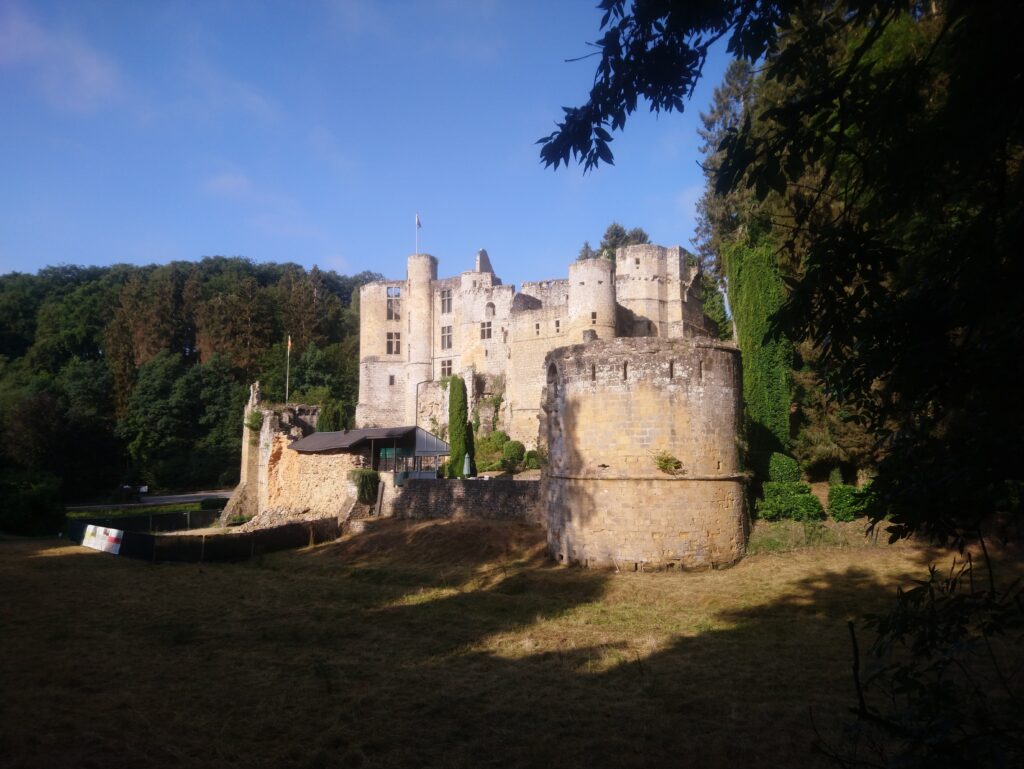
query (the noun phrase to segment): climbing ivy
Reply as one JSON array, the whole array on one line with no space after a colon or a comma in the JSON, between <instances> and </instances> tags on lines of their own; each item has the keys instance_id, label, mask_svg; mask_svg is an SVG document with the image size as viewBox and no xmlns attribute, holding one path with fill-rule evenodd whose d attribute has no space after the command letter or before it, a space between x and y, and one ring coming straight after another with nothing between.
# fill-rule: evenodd
<instances>
[{"instance_id":1,"label":"climbing ivy","mask_svg":"<svg viewBox=\"0 0 1024 769\"><path fill-rule=\"evenodd\" d=\"M771 319L784 302L783 290L773 246L766 238L751 241L738 241L723 248L723 263L728 281L729 298L737 332L743 367L743 392L745 407L745 424L749 450L749 462L758 478L767 478L769 456L774 452L785 452L789 445L790 376L793 354L792 344L787 338L771 335Z\"/></svg>"}]
</instances>

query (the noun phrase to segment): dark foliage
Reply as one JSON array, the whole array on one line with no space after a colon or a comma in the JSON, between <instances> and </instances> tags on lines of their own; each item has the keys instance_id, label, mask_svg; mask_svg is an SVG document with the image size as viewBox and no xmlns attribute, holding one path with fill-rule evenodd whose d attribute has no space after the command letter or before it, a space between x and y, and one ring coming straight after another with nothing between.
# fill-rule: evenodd
<instances>
[{"instance_id":1,"label":"dark foliage","mask_svg":"<svg viewBox=\"0 0 1024 769\"><path fill-rule=\"evenodd\" d=\"M367 469L358 469L350 471L350 478L357 487L357 498L360 503L365 504L375 504L377 497L380 478L378 471Z\"/></svg>"}]
</instances>

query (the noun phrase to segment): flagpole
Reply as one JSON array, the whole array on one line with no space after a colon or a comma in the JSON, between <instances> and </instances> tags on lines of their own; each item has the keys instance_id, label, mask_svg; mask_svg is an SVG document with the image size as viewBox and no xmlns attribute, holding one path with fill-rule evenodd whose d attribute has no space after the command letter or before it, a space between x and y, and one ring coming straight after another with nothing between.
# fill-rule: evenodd
<instances>
[{"instance_id":1,"label":"flagpole","mask_svg":"<svg viewBox=\"0 0 1024 769\"><path fill-rule=\"evenodd\" d=\"M419 254L418 238L420 226L420 221L417 213L415 217L415 254Z\"/></svg>"},{"instance_id":2,"label":"flagpole","mask_svg":"<svg viewBox=\"0 0 1024 769\"><path fill-rule=\"evenodd\" d=\"M286 381L285 404L287 404L289 400L290 369L291 337L288 334L287 341L286 366Z\"/></svg>"}]
</instances>

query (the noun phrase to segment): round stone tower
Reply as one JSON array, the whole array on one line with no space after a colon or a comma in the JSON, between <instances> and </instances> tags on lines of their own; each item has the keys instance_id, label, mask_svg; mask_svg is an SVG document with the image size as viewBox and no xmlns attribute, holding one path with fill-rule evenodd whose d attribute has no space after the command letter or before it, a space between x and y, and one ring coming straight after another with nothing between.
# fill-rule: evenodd
<instances>
[{"instance_id":1,"label":"round stone tower","mask_svg":"<svg viewBox=\"0 0 1024 769\"><path fill-rule=\"evenodd\" d=\"M554 349L547 357L542 430L546 430L549 455L545 490L549 551L562 563L623 569L712 567L732 563L744 554L747 530L744 506L744 477L739 470L737 442L741 394L739 352L734 346L707 339L619 338Z\"/></svg>"},{"instance_id":2,"label":"round stone tower","mask_svg":"<svg viewBox=\"0 0 1024 769\"><path fill-rule=\"evenodd\" d=\"M438 259L428 254L415 254L408 257L407 268L406 294L402 303L407 355L405 424L412 425L416 423L416 384L432 379L431 345L433 324L432 282L437 280Z\"/></svg>"},{"instance_id":3,"label":"round stone tower","mask_svg":"<svg viewBox=\"0 0 1024 769\"><path fill-rule=\"evenodd\" d=\"M576 261L570 264L568 271L568 318L569 340L576 342L581 341L583 331L592 330L602 339L614 337L616 332L616 308L615 265L610 260L599 258Z\"/></svg>"}]
</instances>

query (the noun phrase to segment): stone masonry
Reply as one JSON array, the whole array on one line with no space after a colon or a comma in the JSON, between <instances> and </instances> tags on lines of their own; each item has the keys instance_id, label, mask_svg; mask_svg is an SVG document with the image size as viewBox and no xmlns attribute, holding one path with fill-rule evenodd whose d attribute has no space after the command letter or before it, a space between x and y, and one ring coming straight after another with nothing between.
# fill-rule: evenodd
<instances>
[{"instance_id":1,"label":"stone masonry","mask_svg":"<svg viewBox=\"0 0 1024 769\"><path fill-rule=\"evenodd\" d=\"M487 252L480 250L473 269L452 278L439 279L437 258L423 253L408 257L406 280L377 281L360 288L360 379L356 423L360 427L414 424L443 435L447 421L446 394L442 382L447 375L460 374L466 379L471 412L498 405L498 413L493 423L530 448L538 445L545 356L555 348L580 342L585 332L600 339L631 337L681 338L707 335L712 324L704 315L699 297L698 271L682 248L644 245L619 248L614 261L595 259L570 263L567 279L524 283L518 292L495 275Z\"/></svg>"},{"instance_id":2,"label":"stone masonry","mask_svg":"<svg viewBox=\"0 0 1024 769\"><path fill-rule=\"evenodd\" d=\"M739 470L737 440L741 409L739 352L734 346L709 339L619 339L562 347L546 355L546 383L543 406L549 455L544 496L550 553L562 563L625 569L710 567L732 563L743 555L745 546L744 477Z\"/></svg>"}]
</instances>

